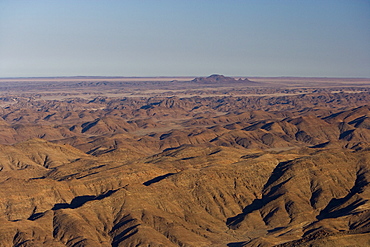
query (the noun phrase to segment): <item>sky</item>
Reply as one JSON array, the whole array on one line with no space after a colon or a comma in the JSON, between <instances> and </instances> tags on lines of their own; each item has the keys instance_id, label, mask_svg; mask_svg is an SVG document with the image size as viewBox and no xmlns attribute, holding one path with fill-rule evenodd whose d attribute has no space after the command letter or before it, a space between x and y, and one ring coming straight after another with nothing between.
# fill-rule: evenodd
<instances>
[{"instance_id":1,"label":"sky","mask_svg":"<svg viewBox=\"0 0 370 247\"><path fill-rule=\"evenodd\" d=\"M0 77L98 76L205 76L216 73L231 76L291 76L314 77L370 77L370 0L364 0L119 0L0 0Z\"/></svg>"}]
</instances>

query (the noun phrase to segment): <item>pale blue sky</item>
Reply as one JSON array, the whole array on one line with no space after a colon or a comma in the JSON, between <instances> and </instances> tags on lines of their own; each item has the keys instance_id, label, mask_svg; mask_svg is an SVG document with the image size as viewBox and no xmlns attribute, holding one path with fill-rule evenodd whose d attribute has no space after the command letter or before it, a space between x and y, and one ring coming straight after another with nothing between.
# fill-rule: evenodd
<instances>
[{"instance_id":1,"label":"pale blue sky","mask_svg":"<svg viewBox=\"0 0 370 247\"><path fill-rule=\"evenodd\" d=\"M316 76L339 77L370 77L370 0L364 0L229 0L61 0L0 0L0 77L57 76L93 75L98 76L203 76L215 73L233 76Z\"/></svg>"}]
</instances>

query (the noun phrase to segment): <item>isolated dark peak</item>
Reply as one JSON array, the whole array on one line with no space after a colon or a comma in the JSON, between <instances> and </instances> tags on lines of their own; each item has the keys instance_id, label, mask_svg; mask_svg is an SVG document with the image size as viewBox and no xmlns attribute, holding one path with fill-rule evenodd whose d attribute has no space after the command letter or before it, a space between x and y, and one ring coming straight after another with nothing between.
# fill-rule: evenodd
<instances>
[{"instance_id":1,"label":"isolated dark peak","mask_svg":"<svg viewBox=\"0 0 370 247\"><path fill-rule=\"evenodd\" d=\"M230 77L226 77L222 75L217 74L213 74L207 77L199 77L195 78L192 82L201 83L209 84L220 83L232 83L237 81L234 78Z\"/></svg>"},{"instance_id":2,"label":"isolated dark peak","mask_svg":"<svg viewBox=\"0 0 370 247\"><path fill-rule=\"evenodd\" d=\"M226 83L230 84L231 83L250 82L252 82L247 79L248 78L236 80L235 78L231 77L227 77L223 75L215 74L213 74L207 77L198 77L192 80L192 82L196 83L209 84L222 84Z\"/></svg>"},{"instance_id":3,"label":"isolated dark peak","mask_svg":"<svg viewBox=\"0 0 370 247\"><path fill-rule=\"evenodd\" d=\"M210 75L209 77L206 77L210 79L213 78L216 80L229 79L234 79L230 77L225 77L224 75L214 74Z\"/></svg>"}]
</instances>

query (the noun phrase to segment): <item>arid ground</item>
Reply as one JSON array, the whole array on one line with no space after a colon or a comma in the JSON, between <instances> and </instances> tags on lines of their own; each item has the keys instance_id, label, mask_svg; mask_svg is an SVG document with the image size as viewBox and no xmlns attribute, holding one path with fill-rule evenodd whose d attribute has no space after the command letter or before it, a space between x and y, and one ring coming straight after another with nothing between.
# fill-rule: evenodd
<instances>
[{"instance_id":1,"label":"arid ground","mask_svg":"<svg viewBox=\"0 0 370 247\"><path fill-rule=\"evenodd\" d=\"M352 78L278 78L228 77L220 75L205 77L155 78L87 77L41 78L1 78L0 84L0 246L98 247L155 246L336 246L370 246L370 79Z\"/></svg>"}]
</instances>

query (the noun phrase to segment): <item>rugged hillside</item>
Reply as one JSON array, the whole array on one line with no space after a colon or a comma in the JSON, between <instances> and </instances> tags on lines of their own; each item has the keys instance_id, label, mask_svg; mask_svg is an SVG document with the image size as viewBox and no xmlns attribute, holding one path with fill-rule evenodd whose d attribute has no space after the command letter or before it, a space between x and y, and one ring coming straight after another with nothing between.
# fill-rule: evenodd
<instances>
[{"instance_id":1,"label":"rugged hillside","mask_svg":"<svg viewBox=\"0 0 370 247\"><path fill-rule=\"evenodd\" d=\"M75 99L57 101L21 100L0 110L0 115L2 119L0 123L0 143L9 144L25 141L31 138L41 138L46 140L68 143L87 152L98 146L92 147L87 139L110 139L114 136L126 133L126 139L140 140L140 144L150 144L157 148L154 152L187 143L192 144L212 141L220 145L234 145L238 143L245 147L249 146L260 147L282 147L295 146L299 143L315 145L330 141L344 140L354 146L368 139L368 106L363 105L370 101L369 93L356 93L336 93L328 95L317 94L305 95L295 95L280 97L253 96L249 97L193 97L189 98L169 97L139 98L95 98L91 100ZM86 147L76 146L85 143Z\"/></svg>"},{"instance_id":2,"label":"rugged hillside","mask_svg":"<svg viewBox=\"0 0 370 247\"><path fill-rule=\"evenodd\" d=\"M103 97L44 100L20 96L11 104L0 108L0 246L66 246L71 247L94 246L353 246L370 246L370 121L369 92L329 92L312 89L310 93L279 95L165 97ZM110 84L93 84L81 81L80 87L104 87Z\"/></svg>"},{"instance_id":3,"label":"rugged hillside","mask_svg":"<svg viewBox=\"0 0 370 247\"><path fill-rule=\"evenodd\" d=\"M25 146L34 146L34 149L51 150L54 155L70 154L72 159L66 160L55 167L45 167L44 162L36 160L27 167L17 167L18 161L14 161L13 168L1 172L1 200L2 230L0 242L4 246L137 246L225 246L234 242L234 246L254 245L271 246L289 241L318 241L311 236L319 234L322 239L338 235L340 241L359 233L366 241L370 241L369 237L364 238L369 229L368 185L370 154L367 150L353 151L340 149L306 148L275 152L243 150L227 147L183 146L150 157L139 159L114 159L92 157L70 148L35 140L11 147L19 152Z\"/></svg>"}]
</instances>

